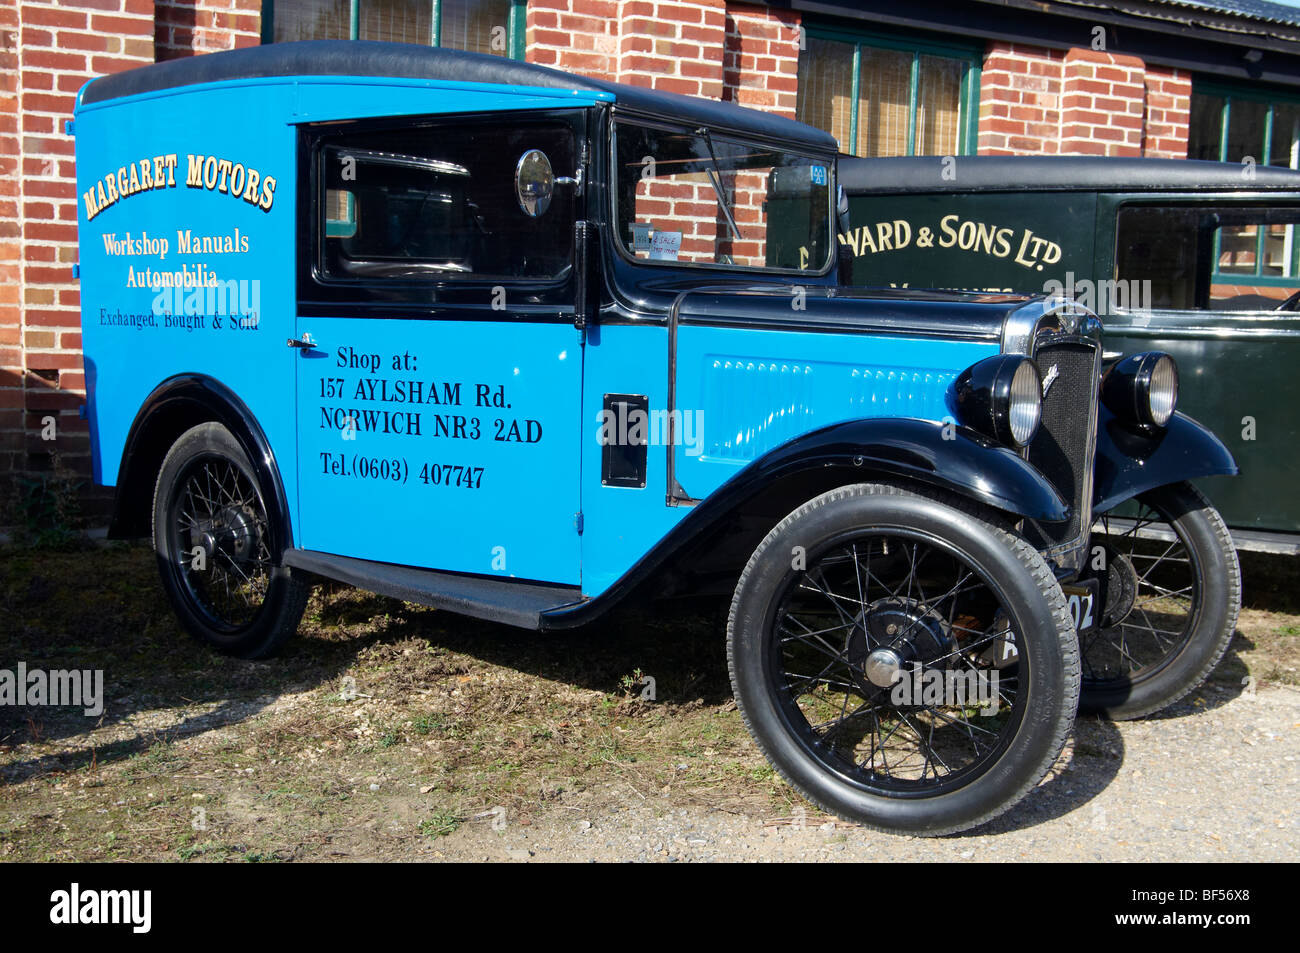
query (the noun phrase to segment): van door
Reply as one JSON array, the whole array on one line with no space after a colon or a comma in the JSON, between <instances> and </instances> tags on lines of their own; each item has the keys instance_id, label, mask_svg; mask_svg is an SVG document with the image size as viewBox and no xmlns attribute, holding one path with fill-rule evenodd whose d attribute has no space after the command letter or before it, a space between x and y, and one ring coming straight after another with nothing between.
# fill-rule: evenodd
<instances>
[{"instance_id":1,"label":"van door","mask_svg":"<svg viewBox=\"0 0 1300 953\"><path fill-rule=\"evenodd\" d=\"M1120 206L1116 220L1115 278L1098 307L1104 323L1106 349L1128 353L1145 350L1165 350L1176 358L1180 372L1179 410L1211 429L1232 452L1241 470L1239 478L1218 477L1203 481L1203 487L1233 529L1292 533L1300 531L1300 500L1294 492L1294 474L1300 466L1300 423L1295 413L1295 368L1300 362L1300 207L1228 204L1220 201L1133 203Z\"/></svg>"},{"instance_id":2,"label":"van door","mask_svg":"<svg viewBox=\"0 0 1300 953\"><path fill-rule=\"evenodd\" d=\"M557 186L549 206L531 215L516 192L515 175L520 156L535 148L546 154L557 177L573 178L580 157L580 110L448 119L385 121L302 129L302 219L297 338L286 343L297 350L298 534L301 549L411 566L573 585L580 583L578 531L582 346L574 324L573 235L580 197L573 182Z\"/></svg>"}]
</instances>

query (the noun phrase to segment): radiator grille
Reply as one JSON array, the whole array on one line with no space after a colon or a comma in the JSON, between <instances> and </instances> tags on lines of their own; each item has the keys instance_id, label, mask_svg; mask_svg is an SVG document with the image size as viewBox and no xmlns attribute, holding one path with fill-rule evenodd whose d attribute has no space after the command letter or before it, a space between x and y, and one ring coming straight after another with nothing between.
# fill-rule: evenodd
<instances>
[{"instance_id":1,"label":"radiator grille","mask_svg":"<svg viewBox=\"0 0 1300 953\"><path fill-rule=\"evenodd\" d=\"M1035 359L1047 387L1043 401L1042 422L1038 433L1028 449L1027 459L1045 475L1071 507L1071 518L1059 523L1030 524L1025 535L1042 551L1058 551L1078 544L1091 522L1091 502L1095 415L1099 379L1098 348L1094 342L1074 340L1047 343L1039 348Z\"/></svg>"}]
</instances>

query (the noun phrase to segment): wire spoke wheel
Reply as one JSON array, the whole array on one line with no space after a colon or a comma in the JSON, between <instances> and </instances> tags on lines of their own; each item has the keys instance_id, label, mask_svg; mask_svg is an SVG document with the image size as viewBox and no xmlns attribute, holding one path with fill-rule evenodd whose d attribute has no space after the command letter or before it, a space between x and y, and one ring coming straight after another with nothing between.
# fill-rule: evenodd
<instances>
[{"instance_id":1,"label":"wire spoke wheel","mask_svg":"<svg viewBox=\"0 0 1300 953\"><path fill-rule=\"evenodd\" d=\"M1082 676L1081 710L1122 718L1140 717L1164 708L1200 685L1221 659L1234 632L1240 601L1240 571L1231 538L1219 514L1191 484L1175 484L1158 488L1097 517L1093 531L1088 571L1099 580L1103 608L1099 626L1079 639Z\"/></svg>"},{"instance_id":2,"label":"wire spoke wheel","mask_svg":"<svg viewBox=\"0 0 1300 953\"><path fill-rule=\"evenodd\" d=\"M266 508L252 478L229 459L211 454L192 461L183 472L171 503L171 524L181 579L194 601L215 628L233 631L247 626L255 618L267 598L273 563L267 543L268 529Z\"/></svg>"},{"instance_id":3,"label":"wire spoke wheel","mask_svg":"<svg viewBox=\"0 0 1300 953\"><path fill-rule=\"evenodd\" d=\"M1152 674L1182 650L1191 634L1199 601L1199 575L1194 554L1169 514L1143 501L1135 517L1121 526L1107 514L1099 520L1101 532L1093 535L1093 546L1102 545L1101 559L1108 595L1106 612L1101 625L1081 641L1081 658L1085 683L1132 682Z\"/></svg>"},{"instance_id":4,"label":"wire spoke wheel","mask_svg":"<svg viewBox=\"0 0 1300 953\"><path fill-rule=\"evenodd\" d=\"M901 533L856 534L829 547L790 582L775 612L772 671L794 729L829 768L873 790L892 793L937 792L955 786L998 754L1021 715L1018 664L999 670L993 664L1015 640L1000 595L971 563L936 541Z\"/></svg>"},{"instance_id":5,"label":"wire spoke wheel","mask_svg":"<svg viewBox=\"0 0 1300 953\"><path fill-rule=\"evenodd\" d=\"M832 490L803 504L774 527L752 555L735 590L728 630L729 663L738 706L753 736L783 777L813 802L839 815L881 830L929 835L967 829L1002 813L1035 786L1060 753L1074 716L1078 695L1077 642L1062 592L1046 562L1032 546L963 500L912 493L891 486L860 484Z\"/></svg>"},{"instance_id":6,"label":"wire spoke wheel","mask_svg":"<svg viewBox=\"0 0 1300 953\"><path fill-rule=\"evenodd\" d=\"M287 536L279 496L258 479L244 449L227 428L210 421L194 427L179 436L162 461L155 487L153 514L153 537L162 586L183 626L198 640L221 652L243 658L261 658L271 654L296 631L311 588L307 578L282 565Z\"/></svg>"}]
</instances>

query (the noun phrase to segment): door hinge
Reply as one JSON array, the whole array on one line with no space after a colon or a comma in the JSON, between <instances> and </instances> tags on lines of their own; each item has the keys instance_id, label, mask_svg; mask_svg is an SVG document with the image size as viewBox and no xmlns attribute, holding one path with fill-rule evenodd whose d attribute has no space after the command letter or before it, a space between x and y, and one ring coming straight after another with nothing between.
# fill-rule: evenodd
<instances>
[{"instance_id":1,"label":"door hinge","mask_svg":"<svg viewBox=\"0 0 1300 953\"><path fill-rule=\"evenodd\" d=\"M574 515L574 523L577 534L582 536L584 529L584 514L580 511Z\"/></svg>"}]
</instances>

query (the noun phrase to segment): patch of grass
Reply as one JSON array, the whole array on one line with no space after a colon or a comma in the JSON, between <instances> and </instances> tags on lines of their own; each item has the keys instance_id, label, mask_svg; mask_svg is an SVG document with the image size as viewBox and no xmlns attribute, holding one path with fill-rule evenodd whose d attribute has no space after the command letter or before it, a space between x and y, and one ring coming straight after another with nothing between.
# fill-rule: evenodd
<instances>
[{"instance_id":1,"label":"patch of grass","mask_svg":"<svg viewBox=\"0 0 1300 953\"><path fill-rule=\"evenodd\" d=\"M441 811L421 821L418 828L421 835L430 839L434 839L447 836L453 833L462 825L463 819L452 811Z\"/></svg>"}]
</instances>

